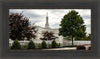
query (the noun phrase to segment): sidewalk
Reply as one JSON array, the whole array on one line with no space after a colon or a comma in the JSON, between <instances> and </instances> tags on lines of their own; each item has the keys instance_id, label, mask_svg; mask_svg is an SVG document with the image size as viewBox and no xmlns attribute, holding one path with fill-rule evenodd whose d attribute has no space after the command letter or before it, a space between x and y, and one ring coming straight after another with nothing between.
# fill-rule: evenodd
<instances>
[{"instance_id":1,"label":"sidewalk","mask_svg":"<svg viewBox=\"0 0 100 59\"><path fill-rule=\"evenodd\" d=\"M65 47L63 48L58 48L46 49L42 49L45 50L76 50L76 47Z\"/></svg>"}]
</instances>

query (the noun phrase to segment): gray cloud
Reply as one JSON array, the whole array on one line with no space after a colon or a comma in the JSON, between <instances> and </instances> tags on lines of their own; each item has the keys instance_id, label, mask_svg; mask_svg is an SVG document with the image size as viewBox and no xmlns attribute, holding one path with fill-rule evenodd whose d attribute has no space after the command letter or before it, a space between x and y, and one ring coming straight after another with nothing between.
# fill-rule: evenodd
<instances>
[{"instance_id":1,"label":"gray cloud","mask_svg":"<svg viewBox=\"0 0 100 59\"><path fill-rule=\"evenodd\" d=\"M59 26L60 28L59 23L54 23L56 24L52 24L51 27L54 28L59 28Z\"/></svg>"},{"instance_id":2,"label":"gray cloud","mask_svg":"<svg viewBox=\"0 0 100 59\"><path fill-rule=\"evenodd\" d=\"M27 13L23 14L27 17L28 17L34 18L43 17L37 14L33 14L29 13L25 14Z\"/></svg>"},{"instance_id":3,"label":"gray cloud","mask_svg":"<svg viewBox=\"0 0 100 59\"><path fill-rule=\"evenodd\" d=\"M89 15L88 15L81 16L85 19L90 19L92 17Z\"/></svg>"},{"instance_id":4,"label":"gray cloud","mask_svg":"<svg viewBox=\"0 0 100 59\"><path fill-rule=\"evenodd\" d=\"M89 24L87 25L85 26L89 28L92 26Z\"/></svg>"},{"instance_id":5,"label":"gray cloud","mask_svg":"<svg viewBox=\"0 0 100 59\"><path fill-rule=\"evenodd\" d=\"M49 16L49 23L51 28L57 28L61 27L59 26L61 19L61 17L62 19L64 15L68 13L71 9L10 9L10 14L12 12L17 13L21 13L23 10L23 15L27 17L30 17L29 20L31 23L34 23L39 26L44 27L46 19L46 12L48 12ZM90 24L91 26L91 13L89 9L75 9L78 13L79 11L80 17L81 15L83 19L87 28L87 32L90 33L92 33L89 31L91 31L90 27L91 28Z\"/></svg>"}]
</instances>

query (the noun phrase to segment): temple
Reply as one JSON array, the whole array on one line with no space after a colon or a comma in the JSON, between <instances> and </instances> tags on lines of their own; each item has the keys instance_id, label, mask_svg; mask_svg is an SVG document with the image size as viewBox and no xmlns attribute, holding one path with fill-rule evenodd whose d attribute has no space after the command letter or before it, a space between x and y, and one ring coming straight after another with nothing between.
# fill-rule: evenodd
<instances>
[{"instance_id":1,"label":"temple","mask_svg":"<svg viewBox=\"0 0 100 59\"><path fill-rule=\"evenodd\" d=\"M46 15L46 20L45 27L44 28L39 26L37 26L38 31L37 34L37 38L35 38L39 41L36 43L39 43L43 41L39 39L43 37L42 34L44 31L53 32L54 34L54 36L59 37L55 39L57 43L63 43L63 37L58 35L59 34L59 30L57 29L53 29L49 27L49 22L48 11ZM53 41L49 40L47 40L51 43Z\"/></svg>"},{"instance_id":2,"label":"temple","mask_svg":"<svg viewBox=\"0 0 100 59\"><path fill-rule=\"evenodd\" d=\"M47 11L46 20L45 28L49 28L48 16L48 12Z\"/></svg>"}]
</instances>

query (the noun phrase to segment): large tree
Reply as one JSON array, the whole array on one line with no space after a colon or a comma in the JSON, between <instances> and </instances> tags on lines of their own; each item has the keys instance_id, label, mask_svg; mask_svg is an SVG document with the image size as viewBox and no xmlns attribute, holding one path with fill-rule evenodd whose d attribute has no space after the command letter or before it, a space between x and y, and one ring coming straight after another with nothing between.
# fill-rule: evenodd
<instances>
[{"instance_id":1,"label":"large tree","mask_svg":"<svg viewBox=\"0 0 100 59\"><path fill-rule=\"evenodd\" d=\"M81 37L85 36L86 34L85 30L86 32L86 25L84 25L84 22L82 18L78 13L79 12L74 11L76 10L72 10L67 14L65 14L61 21L61 25L60 23L61 28L59 28L59 35L65 36L63 37L70 36L72 39L72 46L73 44L73 40L76 36Z\"/></svg>"},{"instance_id":2,"label":"large tree","mask_svg":"<svg viewBox=\"0 0 100 59\"><path fill-rule=\"evenodd\" d=\"M30 22L29 24L29 19L23 16L22 13L11 13L9 16L9 35L12 40L16 40L14 39L20 40L24 40L25 36L27 39L28 40L32 38L35 38L36 37L35 33L37 32L36 27L37 26L31 26Z\"/></svg>"}]
</instances>

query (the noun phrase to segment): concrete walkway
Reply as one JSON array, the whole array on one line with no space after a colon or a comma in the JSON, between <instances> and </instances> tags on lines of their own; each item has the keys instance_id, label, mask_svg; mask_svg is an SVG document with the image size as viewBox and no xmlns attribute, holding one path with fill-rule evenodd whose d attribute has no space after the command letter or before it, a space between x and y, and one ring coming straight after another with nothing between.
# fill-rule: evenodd
<instances>
[{"instance_id":1,"label":"concrete walkway","mask_svg":"<svg viewBox=\"0 0 100 59\"><path fill-rule=\"evenodd\" d=\"M76 47L65 47L63 48L58 48L46 49L42 49L45 50L76 50Z\"/></svg>"}]
</instances>

